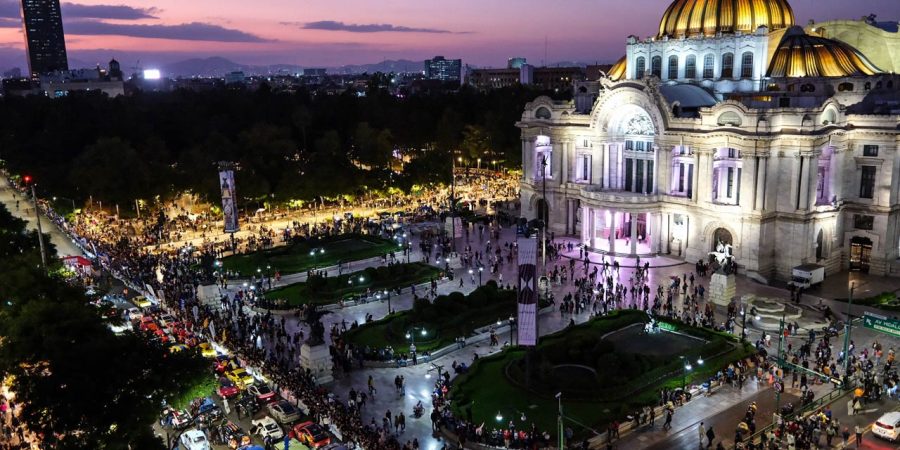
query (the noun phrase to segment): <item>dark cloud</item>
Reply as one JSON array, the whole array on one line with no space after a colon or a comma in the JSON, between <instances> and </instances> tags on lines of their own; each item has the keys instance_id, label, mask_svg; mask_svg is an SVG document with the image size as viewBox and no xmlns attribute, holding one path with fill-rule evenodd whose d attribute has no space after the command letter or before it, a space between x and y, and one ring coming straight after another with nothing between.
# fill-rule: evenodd
<instances>
[{"instance_id":1,"label":"dark cloud","mask_svg":"<svg viewBox=\"0 0 900 450\"><path fill-rule=\"evenodd\" d=\"M67 34L80 35L117 35L144 38L151 38L196 41L239 42L268 42L268 40L253 34L235 29L226 28L212 24L197 22L175 25L168 25L116 24L93 20L81 20L65 24L65 30Z\"/></svg>"},{"instance_id":2,"label":"dark cloud","mask_svg":"<svg viewBox=\"0 0 900 450\"><path fill-rule=\"evenodd\" d=\"M427 28L419 28L400 26L389 24L347 24L343 22L326 20L327 21L318 21L301 24L301 28L306 29L334 31L342 31L358 33L396 32L417 33L430 33L449 34L453 32L447 30Z\"/></svg>"},{"instance_id":3,"label":"dark cloud","mask_svg":"<svg viewBox=\"0 0 900 450\"><path fill-rule=\"evenodd\" d=\"M63 3L61 6L64 19L81 19L85 18L98 19L129 20L152 19L159 18L155 15L160 11L156 8L137 8L125 5L88 5L73 3Z\"/></svg>"}]
</instances>

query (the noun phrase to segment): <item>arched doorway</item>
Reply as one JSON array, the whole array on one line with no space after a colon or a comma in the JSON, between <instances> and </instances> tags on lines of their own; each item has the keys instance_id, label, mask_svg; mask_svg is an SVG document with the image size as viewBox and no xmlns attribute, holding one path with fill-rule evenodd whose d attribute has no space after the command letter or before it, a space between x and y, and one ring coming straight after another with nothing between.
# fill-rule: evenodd
<instances>
[{"instance_id":1,"label":"arched doorway","mask_svg":"<svg viewBox=\"0 0 900 450\"><path fill-rule=\"evenodd\" d=\"M733 240L731 232L724 228L718 228L712 233L711 251L716 251L719 244L720 243L724 245L733 245Z\"/></svg>"},{"instance_id":2,"label":"arched doorway","mask_svg":"<svg viewBox=\"0 0 900 450\"><path fill-rule=\"evenodd\" d=\"M820 229L817 235L816 240L816 247L815 251L816 261L819 261L823 259L823 251L824 237L824 233L822 229Z\"/></svg>"},{"instance_id":3,"label":"arched doorway","mask_svg":"<svg viewBox=\"0 0 900 450\"><path fill-rule=\"evenodd\" d=\"M849 266L850 270L865 272L869 272L870 258L872 247L872 243L871 239L865 237L857 236L850 239L850 251Z\"/></svg>"}]
</instances>

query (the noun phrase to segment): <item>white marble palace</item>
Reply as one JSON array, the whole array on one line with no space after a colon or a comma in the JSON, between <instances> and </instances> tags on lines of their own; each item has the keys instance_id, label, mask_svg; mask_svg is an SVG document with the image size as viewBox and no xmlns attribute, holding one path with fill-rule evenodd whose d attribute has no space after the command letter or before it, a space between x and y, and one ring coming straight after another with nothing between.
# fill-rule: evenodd
<instances>
[{"instance_id":1,"label":"white marble palace","mask_svg":"<svg viewBox=\"0 0 900 450\"><path fill-rule=\"evenodd\" d=\"M900 54L897 23L876 22L872 16L858 21L836 21L843 36L868 36L864 47L878 53L873 59L844 41L829 37L830 23L795 26L793 11L786 0L674 0L662 17L657 35L646 39L628 37L625 56L602 79L576 84L573 101L554 101L543 96L528 104L521 118L523 174L521 189L523 214L530 219L544 217L556 235L576 236L592 251L622 255L668 255L692 262L706 258L718 241L733 244L740 272L765 280L788 279L794 265L820 263L830 273L847 268L879 274L900 274L900 77L892 73Z\"/></svg>"}]
</instances>

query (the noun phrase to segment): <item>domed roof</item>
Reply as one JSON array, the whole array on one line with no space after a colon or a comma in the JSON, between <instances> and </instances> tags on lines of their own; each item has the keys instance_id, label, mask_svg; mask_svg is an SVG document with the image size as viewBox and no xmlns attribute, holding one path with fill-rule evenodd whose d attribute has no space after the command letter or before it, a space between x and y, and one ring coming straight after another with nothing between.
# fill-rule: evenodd
<instances>
[{"instance_id":1,"label":"domed roof","mask_svg":"<svg viewBox=\"0 0 900 450\"><path fill-rule=\"evenodd\" d=\"M793 27L786 32L775 50L768 67L767 76L776 78L789 77L838 77L860 75L872 75L882 72L861 53L850 45L840 41L805 34L801 28Z\"/></svg>"},{"instance_id":2,"label":"domed roof","mask_svg":"<svg viewBox=\"0 0 900 450\"><path fill-rule=\"evenodd\" d=\"M619 81L625 78L626 74L627 62L627 54L618 60L610 69L607 73L607 77L613 81Z\"/></svg>"},{"instance_id":3,"label":"domed roof","mask_svg":"<svg viewBox=\"0 0 900 450\"><path fill-rule=\"evenodd\" d=\"M674 0L664 14L660 23L658 37L672 37L705 35L712 36L719 32L726 33L742 32L751 33L761 26L767 26L770 31L788 27L794 24L794 15L792 9L786 0Z\"/></svg>"}]
</instances>

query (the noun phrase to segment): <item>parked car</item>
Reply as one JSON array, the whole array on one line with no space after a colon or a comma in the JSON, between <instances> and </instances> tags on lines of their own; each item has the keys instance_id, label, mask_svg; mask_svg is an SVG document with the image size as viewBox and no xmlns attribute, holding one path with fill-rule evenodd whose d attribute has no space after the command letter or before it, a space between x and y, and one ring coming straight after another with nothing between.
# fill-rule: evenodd
<instances>
[{"instance_id":1,"label":"parked car","mask_svg":"<svg viewBox=\"0 0 900 450\"><path fill-rule=\"evenodd\" d=\"M193 428L184 432L179 439L182 447L188 450L211 450L211 446L205 434L201 431L195 428Z\"/></svg>"},{"instance_id":2,"label":"parked car","mask_svg":"<svg viewBox=\"0 0 900 450\"><path fill-rule=\"evenodd\" d=\"M219 378L219 386L217 389L217 393L221 399L232 398L236 396L240 393L240 389L230 380L225 378Z\"/></svg>"},{"instance_id":3,"label":"parked car","mask_svg":"<svg viewBox=\"0 0 900 450\"><path fill-rule=\"evenodd\" d=\"M300 418L300 412L296 407L285 400L279 400L281 401L274 402L267 405L267 409L270 415L274 417L278 422L284 425L289 425L299 420Z\"/></svg>"},{"instance_id":4,"label":"parked car","mask_svg":"<svg viewBox=\"0 0 900 450\"><path fill-rule=\"evenodd\" d=\"M226 377L234 383L239 388L243 389L255 382L255 379L243 368L237 368L230 371L226 372Z\"/></svg>"},{"instance_id":5,"label":"parked car","mask_svg":"<svg viewBox=\"0 0 900 450\"><path fill-rule=\"evenodd\" d=\"M242 448L251 444L251 439L238 425L231 421L225 421L220 427L221 434L224 438L229 448L233 449Z\"/></svg>"},{"instance_id":6,"label":"parked car","mask_svg":"<svg viewBox=\"0 0 900 450\"><path fill-rule=\"evenodd\" d=\"M198 345L199 350L202 356L206 358L215 358L217 355L217 351L213 348L211 344L207 342L203 342Z\"/></svg>"},{"instance_id":7,"label":"parked car","mask_svg":"<svg viewBox=\"0 0 900 450\"><path fill-rule=\"evenodd\" d=\"M252 426L251 430L251 434L259 435L262 439L268 437L274 439L281 439L284 435L282 428L278 424L272 417L267 415L260 419L256 419L251 421Z\"/></svg>"},{"instance_id":8,"label":"parked car","mask_svg":"<svg viewBox=\"0 0 900 450\"><path fill-rule=\"evenodd\" d=\"M219 419L224 415L221 409L211 398L207 397L201 401L197 411L195 420L205 421L205 422L209 423Z\"/></svg>"},{"instance_id":9,"label":"parked car","mask_svg":"<svg viewBox=\"0 0 900 450\"><path fill-rule=\"evenodd\" d=\"M247 387L247 392L256 397L257 401L263 405L276 400L277 397L275 392L270 389L267 385L261 383L257 383Z\"/></svg>"},{"instance_id":10,"label":"parked car","mask_svg":"<svg viewBox=\"0 0 900 450\"><path fill-rule=\"evenodd\" d=\"M144 316L143 315L139 308L133 307L127 309L127 316L130 321L135 321L140 320Z\"/></svg>"},{"instance_id":11,"label":"parked car","mask_svg":"<svg viewBox=\"0 0 900 450\"><path fill-rule=\"evenodd\" d=\"M324 428L314 422L308 421L294 426L292 431L295 437L303 443L312 448L319 448L330 444L331 438Z\"/></svg>"},{"instance_id":12,"label":"parked car","mask_svg":"<svg viewBox=\"0 0 900 450\"><path fill-rule=\"evenodd\" d=\"M872 426L872 431L874 435L890 441L895 442L900 438L900 412L888 412L880 417Z\"/></svg>"},{"instance_id":13,"label":"parked car","mask_svg":"<svg viewBox=\"0 0 900 450\"><path fill-rule=\"evenodd\" d=\"M146 308L151 306L153 304L146 297L142 296L138 296L132 299L132 303L139 308Z\"/></svg>"},{"instance_id":14,"label":"parked car","mask_svg":"<svg viewBox=\"0 0 900 450\"><path fill-rule=\"evenodd\" d=\"M178 410L170 408L166 408L163 413L163 417L170 423L173 429L180 430L187 428L193 421L191 416L186 410Z\"/></svg>"}]
</instances>

